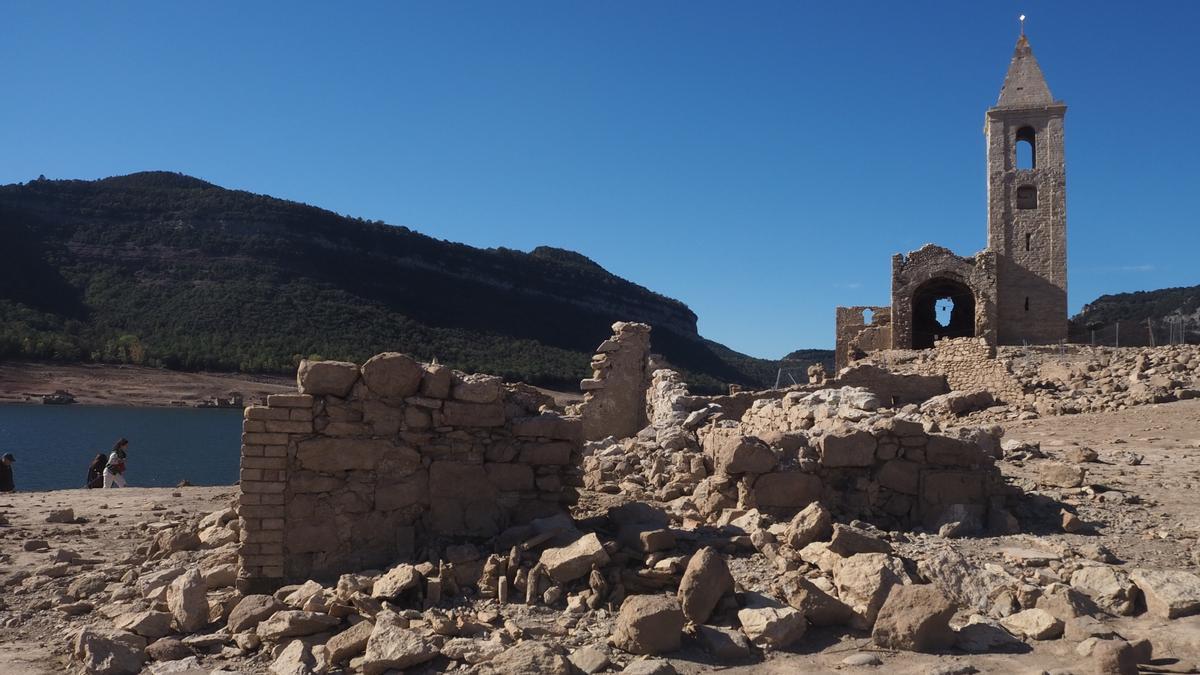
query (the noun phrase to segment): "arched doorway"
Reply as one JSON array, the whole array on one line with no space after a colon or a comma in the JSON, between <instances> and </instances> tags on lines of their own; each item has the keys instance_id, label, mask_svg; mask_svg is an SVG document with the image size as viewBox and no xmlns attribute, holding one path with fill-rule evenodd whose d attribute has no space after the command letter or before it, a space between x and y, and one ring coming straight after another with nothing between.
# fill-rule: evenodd
<instances>
[{"instance_id":1,"label":"arched doorway","mask_svg":"<svg viewBox=\"0 0 1200 675\"><path fill-rule=\"evenodd\" d=\"M946 278L936 278L923 283L912 295L912 347L916 349L931 348L938 337L971 337L975 335L975 296L971 289L961 282Z\"/></svg>"}]
</instances>

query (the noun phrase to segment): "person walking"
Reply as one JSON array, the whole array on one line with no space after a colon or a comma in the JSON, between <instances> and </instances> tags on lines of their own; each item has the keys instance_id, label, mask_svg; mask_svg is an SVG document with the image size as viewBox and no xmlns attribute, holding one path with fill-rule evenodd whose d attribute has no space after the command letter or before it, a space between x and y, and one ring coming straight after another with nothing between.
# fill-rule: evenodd
<instances>
[{"instance_id":1,"label":"person walking","mask_svg":"<svg viewBox=\"0 0 1200 675\"><path fill-rule=\"evenodd\" d=\"M123 475L126 469L126 463L128 440L121 437L114 446L103 472L103 488L118 487L126 487L126 482Z\"/></svg>"},{"instance_id":2,"label":"person walking","mask_svg":"<svg viewBox=\"0 0 1200 675\"><path fill-rule=\"evenodd\" d=\"M108 461L106 456L102 453L98 453L91 463L89 467L87 475L86 488L91 489L103 487L103 473Z\"/></svg>"},{"instance_id":3,"label":"person walking","mask_svg":"<svg viewBox=\"0 0 1200 675\"><path fill-rule=\"evenodd\" d=\"M5 453L0 459L0 493L15 492L15 488L12 465L15 460L13 453Z\"/></svg>"}]
</instances>

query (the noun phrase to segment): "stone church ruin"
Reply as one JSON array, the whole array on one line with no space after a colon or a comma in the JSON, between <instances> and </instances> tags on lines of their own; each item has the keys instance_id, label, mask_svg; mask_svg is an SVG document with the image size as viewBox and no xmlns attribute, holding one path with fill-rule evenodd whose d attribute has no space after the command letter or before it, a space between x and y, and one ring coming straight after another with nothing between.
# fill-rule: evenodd
<instances>
[{"instance_id":1,"label":"stone church ruin","mask_svg":"<svg viewBox=\"0 0 1200 675\"><path fill-rule=\"evenodd\" d=\"M1053 344L1067 339L1067 308L1064 119L1067 106L1053 98L1027 38L1020 36L996 105L986 111L984 131L987 149L987 248L971 257L960 256L943 247L928 244L913 252L893 255L891 301L888 307L838 307L836 315L836 365L839 370L864 355L885 349L926 349L942 338L980 337L992 345ZM951 307L945 320L938 319L938 302ZM864 319L864 312L873 313L871 322Z\"/></svg>"}]
</instances>

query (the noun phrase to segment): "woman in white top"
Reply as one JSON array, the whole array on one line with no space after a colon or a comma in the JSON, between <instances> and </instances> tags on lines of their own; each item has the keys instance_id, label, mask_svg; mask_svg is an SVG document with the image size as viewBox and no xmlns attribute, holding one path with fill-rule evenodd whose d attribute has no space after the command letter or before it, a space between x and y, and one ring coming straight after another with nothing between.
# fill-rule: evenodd
<instances>
[{"instance_id":1,"label":"woman in white top","mask_svg":"<svg viewBox=\"0 0 1200 675\"><path fill-rule=\"evenodd\" d=\"M126 482L123 475L126 468L126 463L128 440L124 438L120 438L116 443L105 467L103 474L103 488L118 487L126 487Z\"/></svg>"}]
</instances>

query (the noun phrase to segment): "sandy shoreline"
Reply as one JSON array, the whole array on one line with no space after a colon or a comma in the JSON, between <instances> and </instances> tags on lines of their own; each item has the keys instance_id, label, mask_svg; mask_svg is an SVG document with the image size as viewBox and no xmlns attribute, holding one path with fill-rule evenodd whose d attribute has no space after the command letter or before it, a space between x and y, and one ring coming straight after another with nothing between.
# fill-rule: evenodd
<instances>
[{"instance_id":1,"label":"sandy shoreline","mask_svg":"<svg viewBox=\"0 0 1200 675\"><path fill-rule=\"evenodd\" d=\"M285 376L232 373L191 373L137 366L117 365L2 362L0 366L0 403L16 403L41 404L41 396L61 390L71 393L78 404L106 406L151 407L196 407L203 402L228 397L233 393L241 394L246 404L262 402L268 394L291 392L295 390L295 378Z\"/></svg>"}]
</instances>

